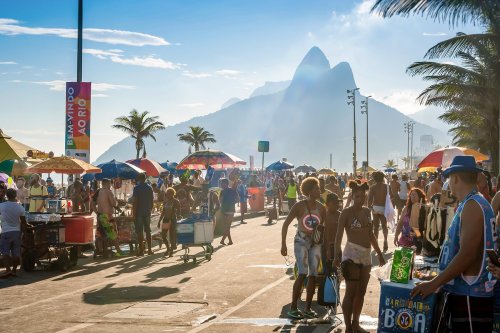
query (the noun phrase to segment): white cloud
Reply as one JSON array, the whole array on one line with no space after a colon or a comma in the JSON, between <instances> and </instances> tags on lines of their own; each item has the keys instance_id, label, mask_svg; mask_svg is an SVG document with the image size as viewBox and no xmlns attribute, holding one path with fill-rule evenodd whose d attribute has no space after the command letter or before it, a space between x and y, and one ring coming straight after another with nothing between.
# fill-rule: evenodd
<instances>
[{"instance_id":1,"label":"white cloud","mask_svg":"<svg viewBox=\"0 0 500 333\"><path fill-rule=\"evenodd\" d=\"M0 65L13 65L17 64L16 62L12 61L2 61L1 63L0 61Z\"/></svg>"},{"instance_id":2,"label":"white cloud","mask_svg":"<svg viewBox=\"0 0 500 333\"><path fill-rule=\"evenodd\" d=\"M9 82L16 83L20 83L23 81L19 80L12 80Z\"/></svg>"},{"instance_id":3,"label":"white cloud","mask_svg":"<svg viewBox=\"0 0 500 333\"><path fill-rule=\"evenodd\" d=\"M422 35L425 36L447 36L448 34L443 32L431 33L423 32Z\"/></svg>"},{"instance_id":4,"label":"white cloud","mask_svg":"<svg viewBox=\"0 0 500 333\"><path fill-rule=\"evenodd\" d=\"M109 96L105 94L92 94L92 98L105 98Z\"/></svg>"},{"instance_id":5,"label":"white cloud","mask_svg":"<svg viewBox=\"0 0 500 333\"><path fill-rule=\"evenodd\" d=\"M185 72L184 70L182 75L187 77L194 78L205 78L212 77L213 75L209 73L205 73L201 72L199 73L195 73L186 70Z\"/></svg>"},{"instance_id":6,"label":"white cloud","mask_svg":"<svg viewBox=\"0 0 500 333\"><path fill-rule=\"evenodd\" d=\"M218 75L227 77L230 76L236 76L242 73L241 71L228 69L224 69L220 70L216 70L218 71L214 72Z\"/></svg>"},{"instance_id":7,"label":"white cloud","mask_svg":"<svg viewBox=\"0 0 500 333\"><path fill-rule=\"evenodd\" d=\"M123 57L122 50L115 49L111 50L89 49L83 49L83 53L89 54L94 56L102 60L109 60L116 63L153 68L168 69L173 70L181 68L181 64L176 64L172 62L161 59L152 55L143 57L139 57L127 58Z\"/></svg>"},{"instance_id":8,"label":"white cloud","mask_svg":"<svg viewBox=\"0 0 500 333\"><path fill-rule=\"evenodd\" d=\"M375 93L371 94L374 99L390 106L405 114L411 114L422 110L426 108L426 105L421 105L415 100L421 92L414 90L397 90L391 91L388 95L382 96L378 95Z\"/></svg>"},{"instance_id":9,"label":"white cloud","mask_svg":"<svg viewBox=\"0 0 500 333\"><path fill-rule=\"evenodd\" d=\"M134 87L129 85L124 85L104 83L92 83L92 91L97 91L101 92L111 90L120 90L127 89L125 90L134 89ZM57 91L65 91L66 81L62 80L55 80L51 81L45 81L31 82L35 84L49 86L50 90ZM103 96L98 96L101 97Z\"/></svg>"},{"instance_id":10,"label":"white cloud","mask_svg":"<svg viewBox=\"0 0 500 333\"><path fill-rule=\"evenodd\" d=\"M179 106L181 107L190 108L195 108L204 106L204 103L188 103L184 104L180 104Z\"/></svg>"},{"instance_id":11,"label":"white cloud","mask_svg":"<svg viewBox=\"0 0 500 333\"><path fill-rule=\"evenodd\" d=\"M83 30L83 38L87 40L111 44L118 44L134 46L143 46L147 45L158 46L170 45L170 43L163 38L147 34L136 32L109 29L87 28ZM77 29L57 28L29 27L21 25L19 21L12 19L0 18L0 34L9 35L51 35L66 38L77 38Z\"/></svg>"}]
</instances>

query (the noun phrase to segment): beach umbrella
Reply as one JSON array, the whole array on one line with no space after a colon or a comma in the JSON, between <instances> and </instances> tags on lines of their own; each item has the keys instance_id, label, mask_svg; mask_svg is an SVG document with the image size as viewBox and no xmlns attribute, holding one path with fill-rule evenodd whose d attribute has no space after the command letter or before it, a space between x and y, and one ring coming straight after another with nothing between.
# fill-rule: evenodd
<instances>
[{"instance_id":1,"label":"beach umbrella","mask_svg":"<svg viewBox=\"0 0 500 333\"><path fill-rule=\"evenodd\" d=\"M398 171L394 168L388 168L384 170L384 172L389 173L395 172Z\"/></svg>"},{"instance_id":2,"label":"beach umbrella","mask_svg":"<svg viewBox=\"0 0 500 333\"><path fill-rule=\"evenodd\" d=\"M297 173L309 173L318 171L313 167L309 165L302 165L294 169L294 172Z\"/></svg>"},{"instance_id":3,"label":"beach umbrella","mask_svg":"<svg viewBox=\"0 0 500 333\"><path fill-rule=\"evenodd\" d=\"M362 167L358 168L356 171L359 173L365 172L369 172L371 173L376 171L378 170L370 166L368 166L367 170L363 170L365 169Z\"/></svg>"},{"instance_id":4,"label":"beach umbrella","mask_svg":"<svg viewBox=\"0 0 500 333\"><path fill-rule=\"evenodd\" d=\"M190 169L206 169L210 166L215 169L241 166L246 164L245 161L235 156L221 151L206 150L204 151L199 151L191 154L184 158L176 167L177 170Z\"/></svg>"},{"instance_id":5,"label":"beach umbrella","mask_svg":"<svg viewBox=\"0 0 500 333\"><path fill-rule=\"evenodd\" d=\"M172 162L166 161L168 162L160 163L160 165L168 171L173 174L177 174L177 170L176 168L178 164L179 163L173 162Z\"/></svg>"},{"instance_id":6,"label":"beach umbrella","mask_svg":"<svg viewBox=\"0 0 500 333\"><path fill-rule=\"evenodd\" d=\"M114 178L120 178L124 180L136 179L137 176L142 173L146 172L132 164L124 162L120 162L113 159L114 160L104 163L97 165L102 171L101 173L96 175L95 178L97 180L101 180L105 178L113 179Z\"/></svg>"},{"instance_id":7,"label":"beach umbrella","mask_svg":"<svg viewBox=\"0 0 500 333\"><path fill-rule=\"evenodd\" d=\"M138 159L129 160L126 162L132 164L135 166L145 171L147 176L158 177L162 173L166 172L167 170L162 167L159 163L153 160L146 158L142 158Z\"/></svg>"},{"instance_id":8,"label":"beach umbrella","mask_svg":"<svg viewBox=\"0 0 500 333\"><path fill-rule=\"evenodd\" d=\"M426 156L417 166L419 171L428 171L435 170L438 168L445 168L449 167L452 161L455 156L462 156L467 155L474 156L476 162L487 161L489 157L473 149L466 148L462 147L448 147L435 150Z\"/></svg>"},{"instance_id":9,"label":"beach umbrella","mask_svg":"<svg viewBox=\"0 0 500 333\"><path fill-rule=\"evenodd\" d=\"M51 173L53 172L63 174L72 174L95 173L100 173L101 169L84 161L74 158L64 156L60 157L54 157L33 165L25 170L28 173Z\"/></svg>"},{"instance_id":10,"label":"beach umbrella","mask_svg":"<svg viewBox=\"0 0 500 333\"><path fill-rule=\"evenodd\" d=\"M334 170L330 168L323 168L317 171L317 173L321 175L337 175L337 172Z\"/></svg>"},{"instance_id":11,"label":"beach umbrella","mask_svg":"<svg viewBox=\"0 0 500 333\"><path fill-rule=\"evenodd\" d=\"M284 170L293 169L294 167L294 165L285 161L278 161L269 165L266 169L268 171L280 171Z\"/></svg>"},{"instance_id":12,"label":"beach umbrella","mask_svg":"<svg viewBox=\"0 0 500 333\"><path fill-rule=\"evenodd\" d=\"M37 151L33 148L15 140L11 137L0 130L0 160L17 159L27 158L29 154L27 153L30 151Z\"/></svg>"},{"instance_id":13,"label":"beach umbrella","mask_svg":"<svg viewBox=\"0 0 500 333\"><path fill-rule=\"evenodd\" d=\"M12 176L20 176L24 174L26 169L29 165L27 163L21 160L18 160L12 159L10 160L5 160L1 162L0 163L0 172L3 172L8 174Z\"/></svg>"}]
</instances>

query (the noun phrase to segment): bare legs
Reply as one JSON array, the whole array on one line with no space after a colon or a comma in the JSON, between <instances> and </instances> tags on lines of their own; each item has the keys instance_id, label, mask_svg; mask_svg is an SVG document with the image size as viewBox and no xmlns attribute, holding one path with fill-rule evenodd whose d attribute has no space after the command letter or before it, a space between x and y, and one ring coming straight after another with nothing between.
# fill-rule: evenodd
<instances>
[{"instance_id":1,"label":"bare legs","mask_svg":"<svg viewBox=\"0 0 500 333\"><path fill-rule=\"evenodd\" d=\"M387 221L384 215L380 214L373 214L373 232L378 242L379 228L380 224L382 224L382 228L384 239L384 245L383 250L384 252L388 250L388 245L387 241L388 233Z\"/></svg>"},{"instance_id":2,"label":"bare legs","mask_svg":"<svg viewBox=\"0 0 500 333\"><path fill-rule=\"evenodd\" d=\"M346 281L346 292L343 300L342 307L346 329L346 333L363 332L367 332L360 327L359 320L363 305L367 286L370 276L371 266L363 266L361 269L360 279L357 281Z\"/></svg>"},{"instance_id":3,"label":"bare legs","mask_svg":"<svg viewBox=\"0 0 500 333\"><path fill-rule=\"evenodd\" d=\"M299 309L297 305L299 299L302 292L304 281L307 275L303 274L300 274L295 281L293 287L291 307L291 311ZM310 311L312 300L315 292L316 276L308 276L308 282L306 288L306 305L305 310Z\"/></svg>"},{"instance_id":4,"label":"bare legs","mask_svg":"<svg viewBox=\"0 0 500 333\"><path fill-rule=\"evenodd\" d=\"M228 245L232 245L233 244L230 232L231 226L232 221L234 214L223 214L224 232L223 236L220 242L220 243L224 245L226 244L224 242L227 237L229 241L228 244Z\"/></svg>"}]
</instances>

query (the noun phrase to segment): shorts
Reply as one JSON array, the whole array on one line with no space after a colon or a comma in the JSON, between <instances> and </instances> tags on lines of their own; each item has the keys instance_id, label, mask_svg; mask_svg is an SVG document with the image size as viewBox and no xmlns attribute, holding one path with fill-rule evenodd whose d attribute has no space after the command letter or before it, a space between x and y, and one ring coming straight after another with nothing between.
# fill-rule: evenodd
<instances>
[{"instance_id":1,"label":"shorts","mask_svg":"<svg viewBox=\"0 0 500 333\"><path fill-rule=\"evenodd\" d=\"M472 327L472 332L491 332L493 328L494 297L477 297L449 294L447 302L448 302L449 306L451 326L453 333L470 332Z\"/></svg>"},{"instance_id":2,"label":"shorts","mask_svg":"<svg viewBox=\"0 0 500 333\"><path fill-rule=\"evenodd\" d=\"M117 238L117 234L115 225L111 221L111 220L106 213L99 213L97 216L98 224L98 228L99 232L107 238L111 240L115 240Z\"/></svg>"},{"instance_id":3,"label":"shorts","mask_svg":"<svg viewBox=\"0 0 500 333\"><path fill-rule=\"evenodd\" d=\"M151 217L150 215L142 216L144 215L139 215L135 217L135 228L137 235L145 233L143 232L150 233L151 233Z\"/></svg>"},{"instance_id":4,"label":"shorts","mask_svg":"<svg viewBox=\"0 0 500 333\"><path fill-rule=\"evenodd\" d=\"M20 254L21 246L21 231L12 231L10 232L5 232L0 235L0 255L7 256L15 257L19 257L21 253Z\"/></svg>"},{"instance_id":5,"label":"shorts","mask_svg":"<svg viewBox=\"0 0 500 333\"><path fill-rule=\"evenodd\" d=\"M321 248L322 248L321 244L314 245L311 237L307 235L302 232L298 231L294 239L294 252L296 260L299 275L316 276L323 272L318 272L319 265L321 261L321 255L322 257Z\"/></svg>"}]
</instances>

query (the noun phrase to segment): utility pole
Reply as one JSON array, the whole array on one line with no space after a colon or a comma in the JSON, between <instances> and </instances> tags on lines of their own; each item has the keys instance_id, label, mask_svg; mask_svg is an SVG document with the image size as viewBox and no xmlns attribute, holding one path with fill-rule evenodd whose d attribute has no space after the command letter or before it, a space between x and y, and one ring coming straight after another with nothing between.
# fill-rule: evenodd
<instances>
[{"instance_id":1,"label":"utility pole","mask_svg":"<svg viewBox=\"0 0 500 333\"><path fill-rule=\"evenodd\" d=\"M347 90L348 98L347 104L349 105L353 104L353 140L354 144L353 155L353 176L356 176L357 163L356 146L356 115L355 117L356 111L356 106L355 99L356 93L359 89L360 88L355 88L351 90Z\"/></svg>"},{"instance_id":2,"label":"utility pole","mask_svg":"<svg viewBox=\"0 0 500 333\"><path fill-rule=\"evenodd\" d=\"M361 101L361 112L362 114L366 114L366 160L367 168L369 167L369 124L368 99L373 96L369 96L365 97L365 101ZM368 174L368 170L367 169L366 175ZM368 179L367 175L366 177Z\"/></svg>"},{"instance_id":3,"label":"utility pole","mask_svg":"<svg viewBox=\"0 0 500 333\"><path fill-rule=\"evenodd\" d=\"M78 0L78 31L77 52L77 82L82 82L82 53L83 25L83 0Z\"/></svg>"},{"instance_id":4,"label":"utility pole","mask_svg":"<svg viewBox=\"0 0 500 333\"><path fill-rule=\"evenodd\" d=\"M406 134L407 132L407 164L406 168L412 170L413 148L413 130L415 122L413 121L409 121L404 123L404 130ZM410 137L411 139L411 151L410 148Z\"/></svg>"}]
</instances>

